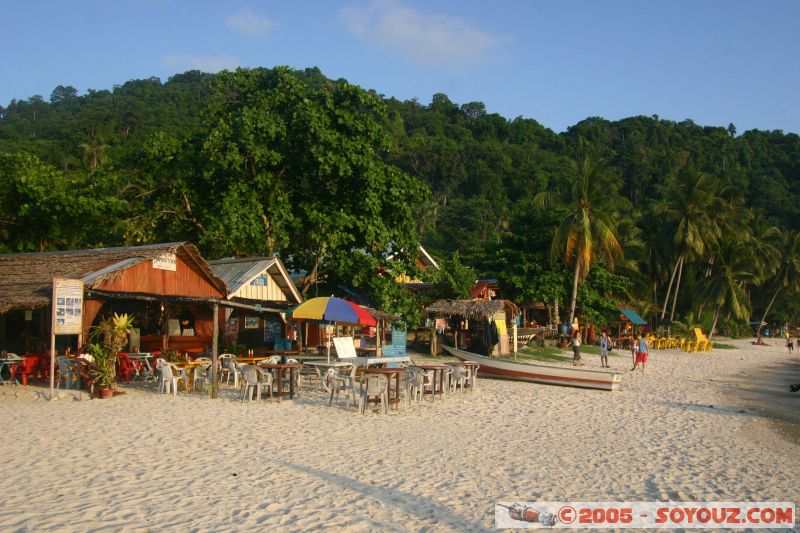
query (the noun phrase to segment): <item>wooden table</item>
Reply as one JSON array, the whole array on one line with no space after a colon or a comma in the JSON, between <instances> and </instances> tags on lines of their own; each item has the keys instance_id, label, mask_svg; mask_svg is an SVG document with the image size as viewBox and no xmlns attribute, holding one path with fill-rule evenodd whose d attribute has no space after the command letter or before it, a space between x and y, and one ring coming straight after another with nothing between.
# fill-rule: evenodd
<instances>
[{"instance_id":1,"label":"wooden table","mask_svg":"<svg viewBox=\"0 0 800 533\"><path fill-rule=\"evenodd\" d=\"M431 393L434 399L436 394L444 394L444 378L445 372L448 368L448 365L438 364L415 364L416 367L425 370L431 370L434 372L433 387ZM438 372L439 389L436 388L436 378Z\"/></svg>"},{"instance_id":2,"label":"wooden table","mask_svg":"<svg viewBox=\"0 0 800 533\"><path fill-rule=\"evenodd\" d=\"M399 404L400 400L400 375L405 372L405 369L397 368L369 368L364 375L366 376L370 374L381 374L387 376L387 389L388 403L391 405ZM392 376L395 376L395 393L392 397L391 391L391 387L390 385ZM369 400L373 402L378 400Z\"/></svg>"},{"instance_id":3,"label":"wooden table","mask_svg":"<svg viewBox=\"0 0 800 533\"><path fill-rule=\"evenodd\" d=\"M240 363L257 364L270 358L270 356L258 357L250 357L234 356L234 360Z\"/></svg>"},{"instance_id":4,"label":"wooden table","mask_svg":"<svg viewBox=\"0 0 800 533\"><path fill-rule=\"evenodd\" d=\"M263 369L272 370L277 370L278 377L277 382L277 392L279 400L281 400L284 393L282 389L282 381L284 370L289 370L289 390L288 392L290 399L293 399L295 392L294 383L295 385L295 376L303 365L299 363L271 364L264 363L257 366Z\"/></svg>"},{"instance_id":5,"label":"wooden table","mask_svg":"<svg viewBox=\"0 0 800 533\"><path fill-rule=\"evenodd\" d=\"M188 393L194 389L194 369L205 365L209 365L212 363L209 361L187 361L185 362L174 362L173 364L178 367L186 371L186 392Z\"/></svg>"}]
</instances>

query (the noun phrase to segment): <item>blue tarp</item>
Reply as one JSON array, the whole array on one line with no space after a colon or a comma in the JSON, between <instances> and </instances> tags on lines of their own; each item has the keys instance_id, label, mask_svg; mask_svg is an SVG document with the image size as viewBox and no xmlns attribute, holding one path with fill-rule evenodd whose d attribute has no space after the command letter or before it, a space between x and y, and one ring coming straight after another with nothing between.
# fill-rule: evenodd
<instances>
[{"instance_id":1,"label":"blue tarp","mask_svg":"<svg viewBox=\"0 0 800 533\"><path fill-rule=\"evenodd\" d=\"M635 325L643 325L647 322L641 317L638 314L635 310L626 308L619 308L619 311Z\"/></svg>"}]
</instances>

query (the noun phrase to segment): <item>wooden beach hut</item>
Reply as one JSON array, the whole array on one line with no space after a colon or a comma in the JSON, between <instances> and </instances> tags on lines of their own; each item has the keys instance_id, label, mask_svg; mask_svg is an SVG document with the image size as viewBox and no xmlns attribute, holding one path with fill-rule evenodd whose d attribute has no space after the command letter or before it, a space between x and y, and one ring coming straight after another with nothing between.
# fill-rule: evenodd
<instances>
[{"instance_id":1,"label":"wooden beach hut","mask_svg":"<svg viewBox=\"0 0 800 533\"><path fill-rule=\"evenodd\" d=\"M443 332L445 336L452 332L454 347L465 347L467 350L492 356L498 356L517 352L516 321L519 310L514 303L508 300L492 300L474 299L472 300L438 300L424 309L427 314L435 318L436 329ZM482 342L487 328L495 328L498 340L487 353L486 343ZM438 349L434 335L432 339L432 354L438 354Z\"/></svg>"},{"instance_id":2,"label":"wooden beach hut","mask_svg":"<svg viewBox=\"0 0 800 533\"><path fill-rule=\"evenodd\" d=\"M213 305L226 297L225 283L214 274L195 246L188 243L178 242L154 245L38 253L0 254L0 346L9 347L22 352L38 350L49 345L53 283L54 277L80 281L83 286L83 304L66 310L81 314L81 334L57 338L59 349L77 349L87 341L89 328L111 312L127 313L136 317L130 347L143 351L153 351L168 348L180 351L201 351L211 347L214 328ZM20 316L26 325L19 330Z\"/></svg>"},{"instance_id":3,"label":"wooden beach hut","mask_svg":"<svg viewBox=\"0 0 800 533\"><path fill-rule=\"evenodd\" d=\"M293 339L296 325L287 321L285 313L290 307L302 303L303 299L281 260L276 257L258 257L232 258L209 261L212 271L226 283L228 290L227 299L232 302L251 305L251 308L226 308L224 318L225 328L224 341L235 342L259 349L280 349L284 339Z\"/></svg>"}]
</instances>

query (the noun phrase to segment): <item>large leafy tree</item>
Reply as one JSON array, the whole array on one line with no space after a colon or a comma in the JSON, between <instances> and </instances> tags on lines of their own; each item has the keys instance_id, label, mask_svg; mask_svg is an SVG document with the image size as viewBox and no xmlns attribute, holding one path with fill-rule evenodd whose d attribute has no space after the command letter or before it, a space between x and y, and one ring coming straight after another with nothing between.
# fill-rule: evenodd
<instances>
[{"instance_id":1,"label":"large leafy tree","mask_svg":"<svg viewBox=\"0 0 800 533\"><path fill-rule=\"evenodd\" d=\"M169 216L184 220L182 226L198 233L199 242L208 255L218 255L280 252L290 266L309 271L303 289L307 290L325 270L332 274L363 270L365 258L372 262L368 268L375 272L389 253L396 252L396 258L408 258L401 252L415 248L417 209L426 194L424 185L383 160L393 147L384 125L387 117L385 105L379 97L343 81L311 85L288 68L223 71L211 84L212 95L204 119L206 131L197 138L177 142L180 147L167 147L175 158L156 158L153 172L172 184L163 190L177 207ZM195 149L190 161L185 160L186 147ZM177 169L169 165L177 160Z\"/></svg>"},{"instance_id":2,"label":"large leafy tree","mask_svg":"<svg viewBox=\"0 0 800 533\"><path fill-rule=\"evenodd\" d=\"M80 179L66 177L63 173L28 154L0 154L0 238L0 250L15 252L43 251L103 244L115 226L115 202L108 191Z\"/></svg>"}]
</instances>

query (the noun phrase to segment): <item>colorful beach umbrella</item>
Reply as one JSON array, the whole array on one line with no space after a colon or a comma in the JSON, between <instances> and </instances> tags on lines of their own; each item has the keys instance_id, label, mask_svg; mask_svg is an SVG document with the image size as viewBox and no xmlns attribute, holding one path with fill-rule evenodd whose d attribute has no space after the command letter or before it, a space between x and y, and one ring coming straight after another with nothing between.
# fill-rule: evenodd
<instances>
[{"instance_id":1,"label":"colorful beach umbrella","mask_svg":"<svg viewBox=\"0 0 800 533\"><path fill-rule=\"evenodd\" d=\"M375 326L377 321L363 309L357 305L346 300L334 297L318 297L306 301L291 310L291 320L308 320L330 322L349 325Z\"/></svg>"}]
</instances>

